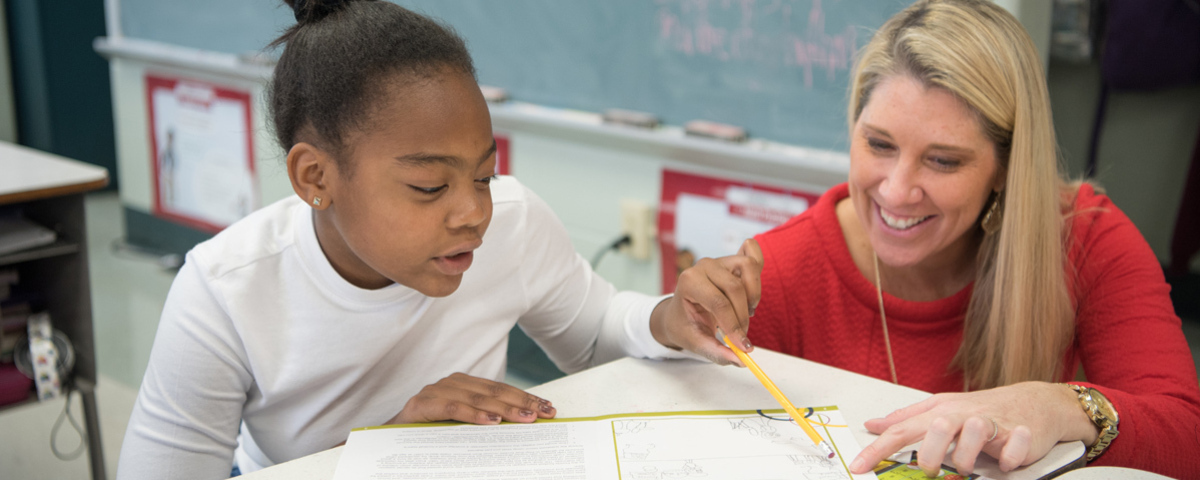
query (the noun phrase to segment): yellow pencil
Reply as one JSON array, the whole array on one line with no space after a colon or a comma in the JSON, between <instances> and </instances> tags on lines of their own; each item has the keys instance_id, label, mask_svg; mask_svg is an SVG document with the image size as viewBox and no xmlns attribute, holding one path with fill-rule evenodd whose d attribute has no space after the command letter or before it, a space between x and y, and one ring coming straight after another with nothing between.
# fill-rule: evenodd
<instances>
[{"instance_id":1,"label":"yellow pencil","mask_svg":"<svg viewBox=\"0 0 1200 480\"><path fill-rule=\"evenodd\" d=\"M783 407L791 417L806 433L813 442L819 448L830 458L834 458L835 454L830 444L823 439L778 388L766 375L750 356L732 342L722 333L723 340L734 352L738 357L753 373L762 384Z\"/></svg>"}]
</instances>

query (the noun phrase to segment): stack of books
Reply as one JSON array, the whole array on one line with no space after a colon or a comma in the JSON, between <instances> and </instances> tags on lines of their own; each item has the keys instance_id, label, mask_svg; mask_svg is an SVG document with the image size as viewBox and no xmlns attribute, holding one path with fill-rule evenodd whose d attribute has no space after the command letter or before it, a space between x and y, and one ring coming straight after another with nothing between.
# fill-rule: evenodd
<instances>
[{"instance_id":1,"label":"stack of books","mask_svg":"<svg viewBox=\"0 0 1200 480\"><path fill-rule=\"evenodd\" d=\"M29 397L32 381L18 370L14 363L14 352L20 339L24 338L28 318L32 311L30 302L14 289L20 281L19 271L14 268L0 268L0 406L25 400Z\"/></svg>"}]
</instances>

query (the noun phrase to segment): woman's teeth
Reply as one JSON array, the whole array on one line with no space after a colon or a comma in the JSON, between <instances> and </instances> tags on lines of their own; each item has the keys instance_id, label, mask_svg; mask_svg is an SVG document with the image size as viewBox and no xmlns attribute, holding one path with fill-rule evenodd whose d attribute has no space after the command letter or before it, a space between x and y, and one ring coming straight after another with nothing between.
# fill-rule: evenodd
<instances>
[{"instance_id":1,"label":"woman's teeth","mask_svg":"<svg viewBox=\"0 0 1200 480\"><path fill-rule=\"evenodd\" d=\"M913 217L905 219L899 219L888 214L881 209L880 211L881 217L889 227L900 230L905 230L914 226L929 218L929 216L917 217Z\"/></svg>"}]
</instances>

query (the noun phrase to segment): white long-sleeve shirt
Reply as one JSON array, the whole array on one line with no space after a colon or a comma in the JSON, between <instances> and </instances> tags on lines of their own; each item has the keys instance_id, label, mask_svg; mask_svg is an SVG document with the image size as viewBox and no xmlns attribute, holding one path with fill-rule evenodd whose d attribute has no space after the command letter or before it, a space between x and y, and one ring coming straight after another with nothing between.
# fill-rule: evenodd
<instances>
[{"instance_id":1,"label":"white long-sleeve shirt","mask_svg":"<svg viewBox=\"0 0 1200 480\"><path fill-rule=\"evenodd\" d=\"M573 249L566 231L545 203L510 176L492 182L493 220L458 290L444 298L431 298L398 283L375 291L357 288L336 274L317 242L310 208L297 197L281 200L249 216L191 250L168 295L147 369L121 451L117 479L226 478L235 459L244 473L321 451L344 441L352 428L382 424L393 417L423 387L456 372L499 381L505 377L507 333L517 323L563 371L573 372L626 355L655 358L680 355L654 341L647 326L650 313L661 298L627 292L617 293Z\"/></svg>"}]
</instances>

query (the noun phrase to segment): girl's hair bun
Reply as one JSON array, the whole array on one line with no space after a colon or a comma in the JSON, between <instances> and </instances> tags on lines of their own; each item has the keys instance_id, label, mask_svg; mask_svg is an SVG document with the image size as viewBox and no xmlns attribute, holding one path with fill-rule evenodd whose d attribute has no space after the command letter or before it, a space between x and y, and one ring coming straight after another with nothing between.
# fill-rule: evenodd
<instances>
[{"instance_id":1,"label":"girl's hair bun","mask_svg":"<svg viewBox=\"0 0 1200 480\"><path fill-rule=\"evenodd\" d=\"M348 4L358 1L372 1L370 0L283 0L293 9L296 20L300 25L316 22L324 18L329 15L342 9Z\"/></svg>"}]
</instances>

